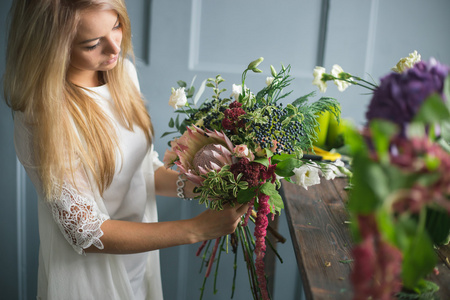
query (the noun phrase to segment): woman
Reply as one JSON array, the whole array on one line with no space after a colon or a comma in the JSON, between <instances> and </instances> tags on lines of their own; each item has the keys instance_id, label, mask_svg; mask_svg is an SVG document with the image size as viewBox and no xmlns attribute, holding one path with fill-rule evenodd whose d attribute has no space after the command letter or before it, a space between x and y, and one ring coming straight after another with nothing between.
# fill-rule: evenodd
<instances>
[{"instance_id":1,"label":"woman","mask_svg":"<svg viewBox=\"0 0 450 300\"><path fill-rule=\"evenodd\" d=\"M38 207L40 242L38 285L38 299L162 299L158 252L153 250L211 239L233 232L248 206L228 207L220 212L208 210L192 219L157 223L155 195L176 196L178 187L180 197L193 197L193 185L180 178L177 172L163 167L152 147L152 125L140 94L136 71L127 57L132 54L130 23L123 0L18 0L13 3L4 80L5 99L14 112L16 153L37 190L39 201Z\"/></svg>"}]
</instances>

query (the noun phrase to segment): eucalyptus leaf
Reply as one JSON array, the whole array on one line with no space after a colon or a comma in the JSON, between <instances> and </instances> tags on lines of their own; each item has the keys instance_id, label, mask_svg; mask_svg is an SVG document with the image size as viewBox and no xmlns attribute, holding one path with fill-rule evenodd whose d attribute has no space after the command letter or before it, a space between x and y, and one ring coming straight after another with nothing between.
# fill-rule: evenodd
<instances>
[{"instance_id":1,"label":"eucalyptus leaf","mask_svg":"<svg viewBox=\"0 0 450 300\"><path fill-rule=\"evenodd\" d=\"M204 80L201 84L198 91L195 96L193 100L194 105L196 105L201 97L205 90L206 84L206 80Z\"/></svg>"},{"instance_id":2,"label":"eucalyptus leaf","mask_svg":"<svg viewBox=\"0 0 450 300\"><path fill-rule=\"evenodd\" d=\"M192 80L190 84L190 87L193 87L196 79L197 75L194 75Z\"/></svg>"}]
</instances>

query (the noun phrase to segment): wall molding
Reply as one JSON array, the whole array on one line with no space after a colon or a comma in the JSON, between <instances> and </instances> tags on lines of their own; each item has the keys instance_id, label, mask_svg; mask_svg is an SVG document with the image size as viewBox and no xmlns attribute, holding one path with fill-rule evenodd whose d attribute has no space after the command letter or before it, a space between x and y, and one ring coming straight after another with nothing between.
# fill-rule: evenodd
<instances>
[{"instance_id":1,"label":"wall molding","mask_svg":"<svg viewBox=\"0 0 450 300\"><path fill-rule=\"evenodd\" d=\"M370 15L368 33L366 49L365 61L364 68L364 74L372 74L375 55L375 48L377 29L378 24L379 6L379 0L372 0L370 8Z\"/></svg>"},{"instance_id":2,"label":"wall molding","mask_svg":"<svg viewBox=\"0 0 450 300\"><path fill-rule=\"evenodd\" d=\"M28 299L27 290L28 285L27 284L27 236L26 196L26 173L19 160L16 157L16 201L17 209L16 213L17 229L17 251L18 287L18 299Z\"/></svg>"},{"instance_id":3,"label":"wall molding","mask_svg":"<svg viewBox=\"0 0 450 300\"><path fill-rule=\"evenodd\" d=\"M329 0L322 0L320 18L319 32L318 47L318 51L317 55L316 64L318 66L323 66L324 62L326 47L327 31L328 27L329 9L330 4Z\"/></svg>"}]
</instances>

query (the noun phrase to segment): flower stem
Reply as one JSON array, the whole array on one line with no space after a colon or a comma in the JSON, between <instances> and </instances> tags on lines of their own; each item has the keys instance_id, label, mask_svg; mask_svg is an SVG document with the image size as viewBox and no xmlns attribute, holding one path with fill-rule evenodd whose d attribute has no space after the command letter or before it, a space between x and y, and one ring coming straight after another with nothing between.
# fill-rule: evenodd
<instances>
[{"instance_id":1,"label":"flower stem","mask_svg":"<svg viewBox=\"0 0 450 300\"><path fill-rule=\"evenodd\" d=\"M234 255L234 259L233 270L234 270L232 284L232 289L231 300L234 297L236 277L237 273L237 252L239 251L235 251Z\"/></svg>"},{"instance_id":2,"label":"flower stem","mask_svg":"<svg viewBox=\"0 0 450 300\"><path fill-rule=\"evenodd\" d=\"M214 285L213 283L214 290L214 294L218 293L217 292L216 286L218 273L219 264L220 260L221 254L223 251L223 245L226 239L224 238L222 238L222 241L220 246L218 258L217 259L215 272L214 279Z\"/></svg>"},{"instance_id":3,"label":"flower stem","mask_svg":"<svg viewBox=\"0 0 450 300\"><path fill-rule=\"evenodd\" d=\"M203 267L206 263L206 256L211 243L211 240L209 240L206 247L205 251L202 257L202 261L199 272L200 274L202 271Z\"/></svg>"},{"instance_id":4,"label":"flower stem","mask_svg":"<svg viewBox=\"0 0 450 300\"><path fill-rule=\"evenodd\" d=\"M208 277L211 271L213 263L214 263L215 256L218 248L221 237L216 239L214 247L212 251L212 253L209 261L207 270L205 274L205 277Z\"/></svg>"},{"instance_id":5,"label":"flower stem","mask_svg":"<svg viewBox=\"0 0 450 300\"><path fill-rule=\"evenodd\" d=\"M240 237L243 250L244 259L246 262L247 266L247 270L250 284L252 293L255 300L258 300L258 285L255 279L256 275L255 267L253 261L253 251L250 250L245 230L247 227L245 229L241 227L238 227L240 231L239 237Z\"/></svg>"}]
</instances>

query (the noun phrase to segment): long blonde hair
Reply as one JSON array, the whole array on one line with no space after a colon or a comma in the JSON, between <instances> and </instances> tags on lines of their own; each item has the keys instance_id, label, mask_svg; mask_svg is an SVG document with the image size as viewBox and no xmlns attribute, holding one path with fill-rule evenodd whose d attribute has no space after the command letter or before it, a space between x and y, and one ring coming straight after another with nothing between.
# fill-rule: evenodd
<instances>
[{"instance_id":1,"label":"long blonde hair","mask_svg":"<svg viewBox=\"0 0 450 300\"><path fill-rule=\"evenodd\" d=\"M14 2L11 12L10 30L8 40L7 59L4 77L4 86L5 100L12 110L23 112L27 121L33 127L33 141L35 160L38 165L45 195L49 199L59 192L55 187L61 186L64 177L68 175L73 176L74 168L73 162L79 159L92 174L101 194L111 184L115 170L115 156L117 149L117 140L111 122L102 111L96 102L89 98L82 88L75 85L68 81L66 76L70 61L71 46L76 34L81 12L89 8L100 8L107 5L118 13L123 32L120 57L116 67L102 74L110 89L120 121L128 130L132 130L135 124L145 132L149 145L152 140L153 128L142 97L124 68L124 61L128 56L132 56L131 27L124 0L19 0Z\"/></svg>"}]
</instances>

